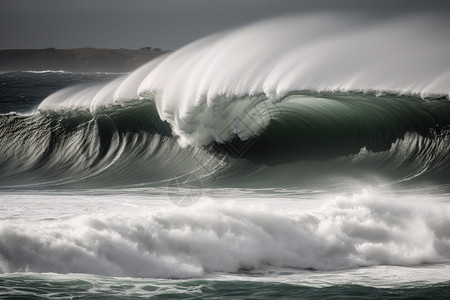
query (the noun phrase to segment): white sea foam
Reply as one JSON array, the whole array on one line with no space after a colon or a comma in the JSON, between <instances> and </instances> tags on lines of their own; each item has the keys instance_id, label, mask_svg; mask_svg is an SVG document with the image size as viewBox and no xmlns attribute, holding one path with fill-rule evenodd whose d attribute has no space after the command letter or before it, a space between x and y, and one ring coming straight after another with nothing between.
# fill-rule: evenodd
<instances>
[{"instance_id":1,"label":"white sea foam","mask_svg":"<svg viewBox=\"0 0 450 300\"><path fill-rule=\"evenodd\" d=\"M63 70L47 70L35 71L32 70L28 71L24 71L22 72L29 73L39 74L52 73L70 73L72 72L68 72Z\"/></svg>"},{"instance_id":2,"label":"white sea foam","mask_svg":"<svg viewBox=\"0 0 450 300\"><path fill-rule=\"evenodd\" d=\"M14 225L4 222L0 226L0 265L3 272L25 271L66 273L77 272L116 276L151 277L193 277L216 271L231 272L242 270L261 270L265 268L312 268L322 270L350 269L360 266L389 265L413 266L417 264L450 261L450 210L447 204L418 199L418 204L411 198L400 200L390 196L378 196L368 193L353 196L340 197L325 203L322 208L304 211L292 209L283 211L277 201L272 201L270 206L243 203L239 201L223 203L204 201L190 208L163 207L124 213L106 213L80 216L67 220L51 220L34 224L28 223Z\"/></svg>"}]
</instances>

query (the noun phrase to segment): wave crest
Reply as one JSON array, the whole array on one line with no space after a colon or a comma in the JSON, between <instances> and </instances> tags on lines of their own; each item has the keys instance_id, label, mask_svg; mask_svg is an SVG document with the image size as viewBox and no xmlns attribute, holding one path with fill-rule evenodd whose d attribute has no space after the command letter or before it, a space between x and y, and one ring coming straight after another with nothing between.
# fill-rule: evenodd
<instances>
[{"instance_id":1,"label":"wave crest","mask_svg":"<svg viewBox=\"0 0 450 300\"><path fill-rule=\"evenodd\" d=\"M39 110L86 107L93 113L99 107L118 104L141 97L146 101L154 101L161 119L170 123L175 133L183 144L203 145L213 140L222 141L214 127L210 131L211 116L234 99L241 101L262 95L272 101L278 101L285 98L290 92L307 90L316 92L333 91L345 92L352 91L374 91L384 93L418 95L424 98L436 95L450 97L450 66L447 59L450 47L445 28L434 26L437 16L412 16L386 21L381 24L367 23L351 16L333 15L316 15L286 17L262 22L229 32L217 34L197 41L171 54L150 62L131 74L118 79L108 84L84 89L69 90L55 94L44 100ZM199 121L201 126L191 126ZM241 137L246 139L248 132Z\"/></svg>"}]
</instances>

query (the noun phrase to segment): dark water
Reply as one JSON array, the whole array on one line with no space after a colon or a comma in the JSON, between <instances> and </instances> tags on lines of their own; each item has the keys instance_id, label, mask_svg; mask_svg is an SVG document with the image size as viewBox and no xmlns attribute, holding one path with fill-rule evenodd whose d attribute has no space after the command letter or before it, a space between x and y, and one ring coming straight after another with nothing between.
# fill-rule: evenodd
<instances>
[{"instance_id":1,"label":"dark water","mask_svg":"<svg viewBox=\"0 0 450 300\"><path fill-rule=\"evenodd\" d=\"M0 74L1 83L0 96L0 113L3 114L11 112L24 113L28 112L34 109L48 96L54 92L66 87L78 84L97 82L103 82L119 76L118 74L92 73L81 74L61 72L50 72L40 71L38 72L9 72Z\"/></svg>"},{"instance_id":2,"label":"dark water","mask_svg":"<svg viewBox=\"0 0 450 300\"><path fill-rule=\"evenodd\" d=\"M174 284L170 282L148 280L134 281L130 279L106 279L109 285L107 289L100 284L103 278L96 278L99 281L68 278L60 278L52 279L51 276L16 275L0 280L3 286L0 290L1 295L7 294L10 299L20 299L25 297L29 299L64 299L70 297L74 299L96 299L105 297L111 299L135 299L140 297L162 299L195 299L202 298L215 299L219 298L246 299L286 298L307 299L347 299L351 298L362 299L446 299L450 291L447 283L431 284L418 287L410 286L393 289L368 287L355 284L350 284L321 287L314 287L275 282L263 283L251 281L233 280L226 281L200 280L179 281ZM4 284L15 285L13 289L6 288Z\"/></svg>"},{"instance_id":3,"label":"dark water","mask_svg":"<svg viewBox=\"0 0 450 300\"><path fill-rule=\"evenodd\" d=\"M355 284L342 284L331 286L316 287L304 285L279 282L264 282L240 280L205 280L201 279L185 280L140 280L96 277L88 276L84 279L80 276L59 276L48 274L40 275L16 274L0 279L0 296L6 296L10 299L20 299L24 298L33 299L96 299L100 298L119 299L153 298L158 299L197 299L201 298L214 299L221 298L244 299L265 299L270 298L293 299L353 299L446 299L450 291L448 282L433 284L420 284L416 283L402 287L392 288L383 287L379 288Z\"/></svg>"}]
</instances>

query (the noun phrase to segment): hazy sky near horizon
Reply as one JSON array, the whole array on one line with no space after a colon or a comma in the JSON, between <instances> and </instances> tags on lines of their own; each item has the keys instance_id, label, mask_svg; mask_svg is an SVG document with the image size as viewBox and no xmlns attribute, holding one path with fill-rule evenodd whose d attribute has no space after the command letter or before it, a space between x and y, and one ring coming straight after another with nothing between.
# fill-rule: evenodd
<instances>
[{"instance_id":1,"label":"hazy sky near horizon","mask_svg":"<svg viewBox=\"0 0 450 300\"><path fill-rule=\"evenodd\" d=\"M450 15L450 1L446 0L389 0L371 1L367 0L198 0L0 0L0 49L53 47L60 48L72 48L90 46L102 48L137 48L148 46L166 49L176 49L199 38L216 32L233 28L257 21L293 13L303 14L316 13L339 13L346 12L359 15L369 19L381 20L405 14L414 14L433 13Z\"/></svg>"}]
</instances>

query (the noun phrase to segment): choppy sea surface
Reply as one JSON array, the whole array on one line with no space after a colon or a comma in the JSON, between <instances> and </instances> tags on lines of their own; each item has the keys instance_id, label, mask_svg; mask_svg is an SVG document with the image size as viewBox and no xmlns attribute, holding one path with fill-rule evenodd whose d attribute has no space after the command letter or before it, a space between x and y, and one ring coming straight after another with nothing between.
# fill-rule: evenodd
<instances>
[{"instance_id":1,"label":"choppy sea surface","mask_svg":"<svg viewBox=\"0 0 450 300\"><path fill-rule=\"evenodd\" d=\"M334 20L329 27L317 16L300 20L292 17L264 22L200 40L147 64L130 74L87 74L56 71L0 73L0 298L98 299L175 298L259 298L408 299L413 298L446 299L450 293L450 122L448 42L439 38L440 29L435 29L422 48L405 52L424 31L416 31L423 19L405 19L383 26L364 28ZM295 29L300 41L278 33ZM275 35L278 42L269 49L266 45ZM388 43L401 33L401 43ZM248 39L254 36L262 37L250 45Z\"/></svg>"}]
</instances>

